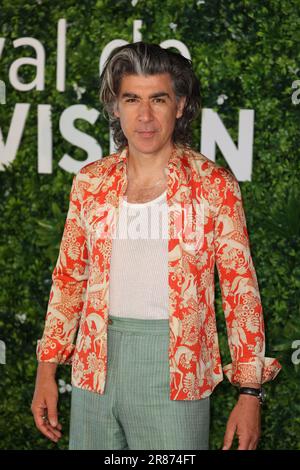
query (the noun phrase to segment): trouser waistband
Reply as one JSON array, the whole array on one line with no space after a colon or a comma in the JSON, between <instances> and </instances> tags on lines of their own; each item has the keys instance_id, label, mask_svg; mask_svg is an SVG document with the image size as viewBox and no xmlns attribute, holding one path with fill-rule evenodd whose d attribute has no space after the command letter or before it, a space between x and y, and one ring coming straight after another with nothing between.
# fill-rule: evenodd
<instances>
[{"instance_id":1,"label":"trouser waistband","mask_svg":"<svg viewBox=\"0 0 300 470\"><path fill-rule=\"evenodd\" d=\"M120 317L109 315L108 320L108 328L111 330L138 333L147 335L148 334L167 334L169 331L169 319L140 319L125 317Z\"/></svg>"}]
</instances>

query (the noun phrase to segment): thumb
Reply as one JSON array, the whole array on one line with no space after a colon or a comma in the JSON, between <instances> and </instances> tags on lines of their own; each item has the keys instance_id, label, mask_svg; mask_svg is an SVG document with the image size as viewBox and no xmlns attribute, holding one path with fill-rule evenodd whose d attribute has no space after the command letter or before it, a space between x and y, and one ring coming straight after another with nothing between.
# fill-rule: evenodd
<instances>
[{"instance_id":1,"label":"thumb","mask_svg":"<svg viewBox=\"0 0 300 470\"><path fill-rule=\"evenodd\" d=\"M58 423L57 410L57 402L55 398L51 398L53 399L48 399L47 403L48 419L52 427L56 427Z\"/></svg>"},{"instance_id":2,"label":"thumb","mask_svg":"<svg viewBox=\"0 0 300 470\"><path fill-rule=\"evenodd\" d=\"M231 447L234 436L235 431L235 427L228 427L226 430L224 438L222 450L229 450Z\"/></svg>"}]
</instances>

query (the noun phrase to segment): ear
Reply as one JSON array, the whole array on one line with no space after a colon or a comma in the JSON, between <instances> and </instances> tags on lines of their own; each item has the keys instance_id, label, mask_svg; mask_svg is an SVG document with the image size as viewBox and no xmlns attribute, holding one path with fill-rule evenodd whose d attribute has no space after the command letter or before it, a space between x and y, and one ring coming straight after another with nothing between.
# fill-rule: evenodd
<instances>
[{"instance_id":1,"label":"ear","mask_svg":"<svg viewBox=\"0 0 300 470\"><path fill-rule=\"evenodd\" d=\"M180 118L182 116L184 108L186 101L186 97L184 96L179 99L177 106L176 118Z\"/></svg>"}]
</instances>

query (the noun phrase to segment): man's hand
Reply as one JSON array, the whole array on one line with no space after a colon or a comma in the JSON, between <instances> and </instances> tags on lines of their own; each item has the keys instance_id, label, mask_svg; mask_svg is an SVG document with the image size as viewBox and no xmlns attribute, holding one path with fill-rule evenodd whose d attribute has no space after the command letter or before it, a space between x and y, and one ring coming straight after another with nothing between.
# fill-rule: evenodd
<instances>
[{"instance_id":1,"label":"man's hand","mask_svg":"<svg viewBox=\"0 0 300 470\"><path fill-rule=\"evenodd\" d=\"M49 439L56 443L61 437L61 431L62 427L58 420L57 414L58 388L55 378L56 364L46 363L39 363L34 394L32 402L31 408L36 426L42 434L43 434Z\"/></svg>"},{"instance_id":2,"label":"man's hand","mask_svg":"<svg viewBox=\"0 0 300 470\"><path fill-rule=\"evenodd\" d=\"M235 433L236 433L239 441L238 450L255 450L257 446L261 433L261 406L257 397L249 395L240 395L237 403L230 414L227 424L222 450L229 450L231 447Z\"/></svg>"}]
</instances>

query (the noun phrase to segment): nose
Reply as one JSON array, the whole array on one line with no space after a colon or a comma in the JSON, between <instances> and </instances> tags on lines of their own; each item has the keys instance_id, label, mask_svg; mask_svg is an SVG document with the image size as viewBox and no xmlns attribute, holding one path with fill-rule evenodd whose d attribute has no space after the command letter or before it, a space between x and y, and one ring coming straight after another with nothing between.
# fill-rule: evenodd
<instances>
[{"instance_id":1,"label":"nose","mask_svg":"<svg viewBox=\"0 0 300 470\"><path fill-rule=\"evenodd\" d=\"M139 120L145 122L150 121L154 118L153 117L151 106L149 103L145 103L141 102L139 108L138 112L138 116Z\"/></svg>"}]
</instances>

